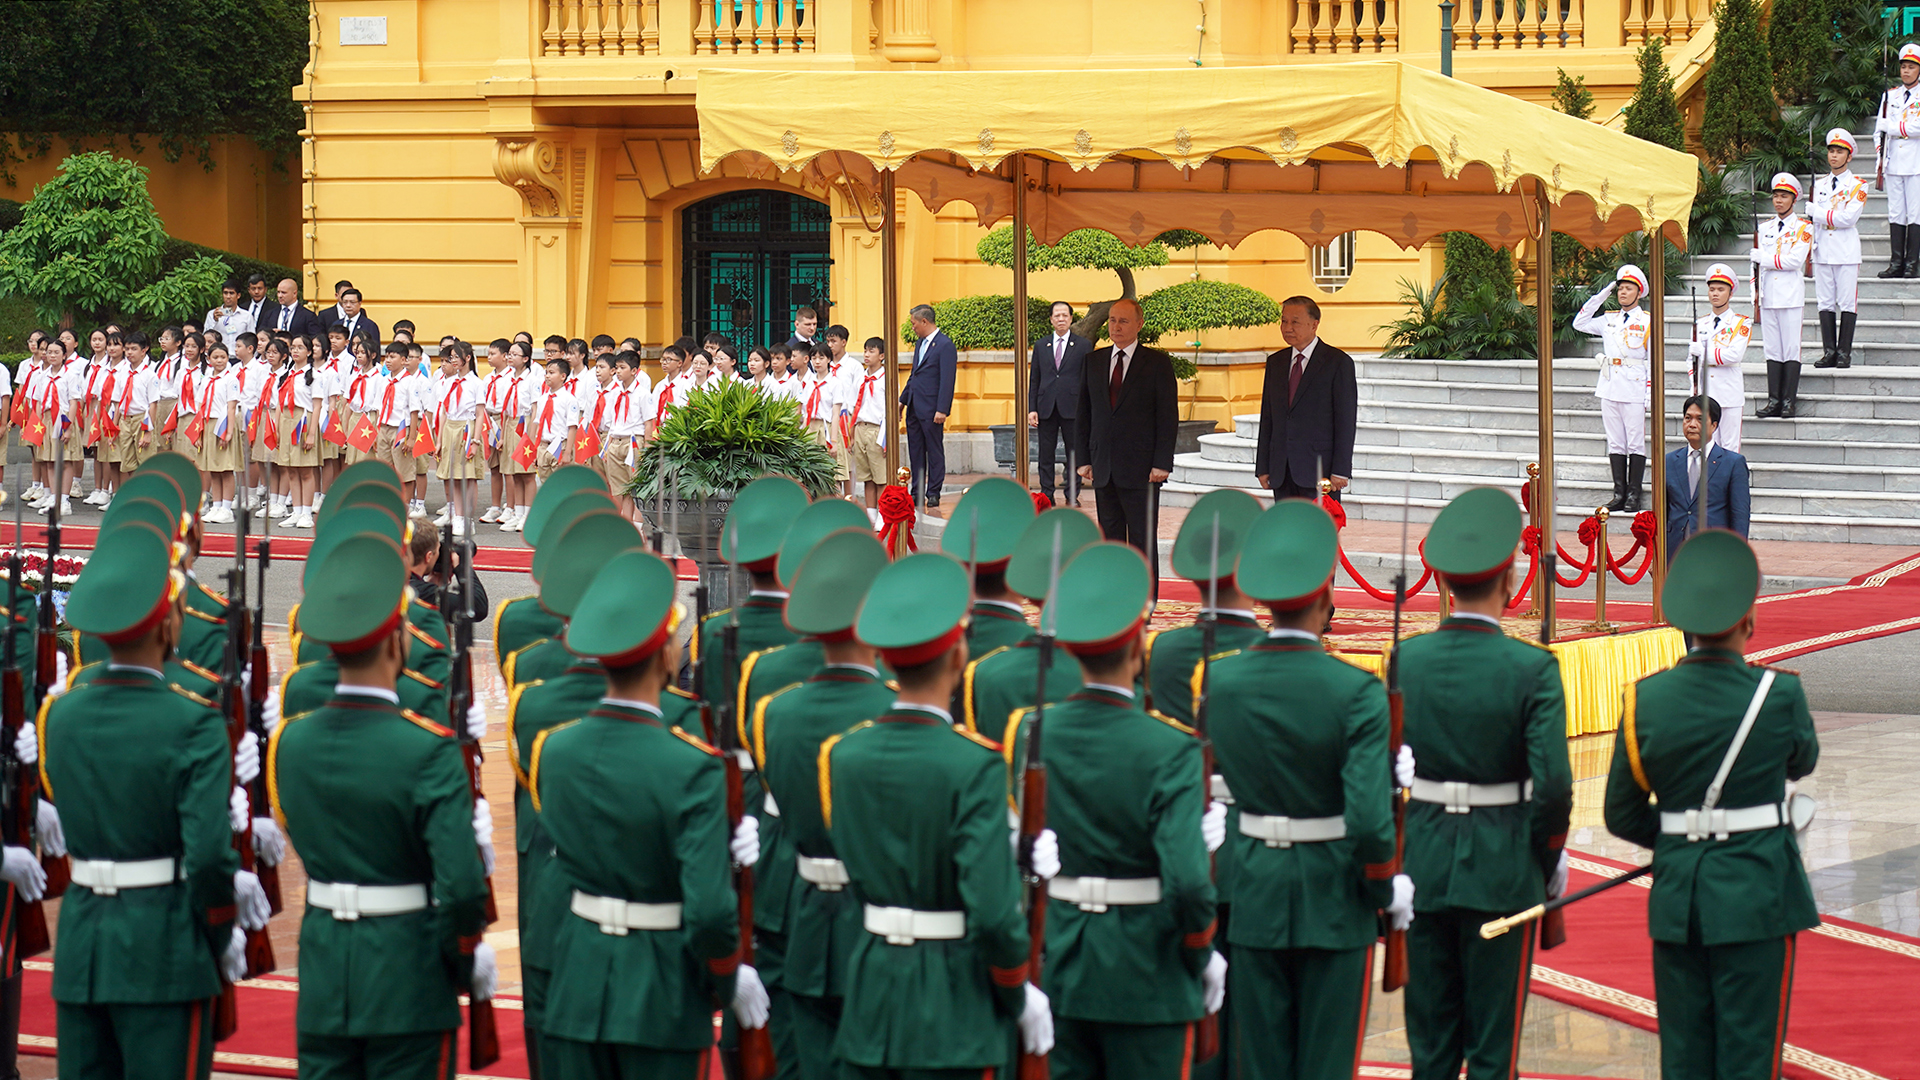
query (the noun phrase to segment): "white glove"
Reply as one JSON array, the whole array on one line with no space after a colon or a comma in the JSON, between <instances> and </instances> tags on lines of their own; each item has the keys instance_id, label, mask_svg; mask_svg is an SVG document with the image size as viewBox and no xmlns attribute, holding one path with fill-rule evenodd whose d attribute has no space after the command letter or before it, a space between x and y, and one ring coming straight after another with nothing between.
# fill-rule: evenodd
<instances>
[{"instance_id":1,"label":"white glove","mask_svg":"<svg viewBox=\"0 0 1920 1080\"><path fill-rule=\"evenodd\" d=\"M240 870L234 874L234 887L236 906L236 922L245 931L255 931L265 928L271 915L271 908L259 878L252 872Z\"/></svg>"},{"instance_id":2,"label":"white glove","mask_svg":"<svg viewBox=\"0 0 1920 1080\"><path fill-rule=\"evenodd\" d=\"M1211 955L1202 974L1204 1008L1208 1014L1215 1014L1223 1007L1226 990L1226 980L1228 960L1215 950Z\"/></svg>"},{"instance_id":3,"label":"white glove","mask_svg":"<svg viewBox=\"0 0 1920 1080\"><path fill-rule=\"evenodd\" d=\"M768 992L753 965L743 964L737 968L735 993L732 1006L740 1026L747 1029L758 1029L767 1025L770 1009Z\"/></svg>"},{"instance_id":4,"label":"white glove","mask_svg":"<svg viewBox=\"0 0 1920 1080\"><path fill-rule=\"evenodd\" d=\"M236 786L231 791L229 804L230 828L237 833L246 829L251 819L250 806L246 792L242 787Z\"/></svg>"},{"instance_id":5,"label":"white glove","mask_svg":"<svg viewBox=\"0 0 1920 1080\"><path fill-rule=\"evenodd\" d=\"M286 851L286 840L275 819L268 817L255 817L252 821L252 832L256 857L260 864L269 867L276 867L283 861Z\"/></svg>"},{"instance_id":6,"label":"white glove","mask_svg":"<svg viewBox=\"0 0 1920 1080\"><path fill-rule=\"evenodd\" d=\"M281 694L278 688L269 689L268 694L262 709L262 720L269 739L277 729L281 720Z\"/></svg>"},{"instance_id":7,"label":"white glove","mask_svg":"<svg viewBox=\"0 0 1920 1080\"><path fill-rule=\"evenodd\" d=\"M761 854L758 819L751 816L744 816L734 831L729 847L733 862L743 868L749 868L756 864Z\"/></svg>"},{"instance_id":8,"label":"white glove","mask_svg":"<svg viewBox=\"0 0 1920 1080\"><path fill-rule=\"evenodd\" d=\"M36 814L35 835L44 854L53 857L62 857L68 855L61 819L57 808L44 798L39 801Z\"/></svg>"},{"instance_id":9,"label":"white glove","mask_svg":"<svg viewBox=\"0 0 1920 1080\"><path fill-rule=\"evenodd\" d=\"M484 941L475 946L471 981L472 999L482 1001L492 999L496 993L498 981L498 968L496 955L492 946Z\"/></svg>"},{"instance_id":10,"label":"white glove","mask_svg":"<svg viewBox=\"0 0 1920 1080\"><path fill-rule=\"evenodd\" d=\"M1410 745L1402 743L1394 764L1394 775L1397 788L1408 789L1412 787L1415 779L1415 758Z\"/></svg>"},{"instance_id":11,"label":"white glove","mask_svg":"<svg viewBox=\"0 0 1920 1080\"><path fill-rule=\"evenodd\" d=\"M1043 829L1033 843L1031 859L1033 873L1042 881L1050 880L1058 875L1061 869L1057 835L1052 829Z\"/></svg>"},{"instance_id":12,"label":"white glove","mask_svg":"<svg viewBox=\"0 0 1920 1080\"><path fill-rule=\"evenodd\" d=\"M4 857L0 864L0 878L16 886L24 899L30 902L40 900L44 895L46 876L40 861L25 847L9 845L4 848Z\"/></svg>"},{"instance_id":13,"label":"white glove","mask_svg":"<svg viewBox=\"0 0 1920 1080\"><path fill-rule=\"evenodd\" d=\"M490 804L486 798L482 797L475 800L474 808L473 827L483 866L483 873L488 876L492 875L496 862L496 855L493 842L493 825Z\"/></svg>"},{"instance_id":14,"label":"white glove","mask_svg":"<svg viewBox=\"0 0 1920 1080\"><path fill-rule=\"evenodd\" d=\"M238 983L245 978L247 965L245 953L246 945L246 936L244 931L237 926L233 930L229 943L219 962L223 978L229 983Z\"/></svg>"},{"instance_id":15,"label":"white glove","mask_svg":"<svg viewBox=\"0 0 1920 1080\"><path fill-rule=\"evenodd\" d=\"M1413 906L1415 887L1409 876L1405 874L1396 874L1392 880L1392 899L1387 909L1392 929L1402 931L1406 930L1415 917Z\"/></svg>"},{"instance_id":16,"label":"white glove","mask_svg":"<svg viewBox=\"0 0 1920 1080\"><path fill-rule=\"evenodd\" d=\"M1225 804L1216 800L1210 801L1201 821L1201 833L1207 850L1210 854L1216 852L1223 844L1226 837L1226 826L1227 808Z\"/></svg>"},{"instance_id":17,"label":"white glove","mask_svg":"<svg viewBox=\"0 0 1920 1080\"><path fill-rule=\"evenodd\" d=\"M1567 888L1569 875L1569 856L1564 848L1560 853L1556 867L1548 881L1546 891L1548 899L1557 899L1565 894Z\"/></svg>"},{"instance_id":18,"label":"white glove","mask_svg":"<svg viewBox=\"0 0 1920 1080\"><path fill-rule=\"evenodd\" d=\"M243 735L234 751L233 762L236 783L243 785L252 783L261 773L261 757L258 737L253 732L249 731Z\"/></svg>"},{"instance_id":19,"label":"white glove","mask_svg":"<svg viewBox=\"0 0 1920 1080\"><path fill-rule=\"evenodd\" d=\"M16 756L22 766L37 766L38 756L37 736L34 721L24 721L19 727L15 742Z\"/></svg>"},{"instance_id":20,"label":"white glove","mask_svg":"<svg viewBox=\"0 0 1920 1080\"><path fill-rule=\"evenodd\" d=\"M484 706L477 700L473 700L470 704L467 714L466 721L469 737L477 741L486 733L488 722Z\"/></svg>"},{"instance_id":21,"label":"white glove","mask_svg":"<svg viewBox=\"0 0 1920 1080\"><path fill-rule=\"evenodd\" d=\"M1049 1053L1054 1044L1054 1028L1048 995L1029 981L1025 986L1025 1006L1018 1020L1023 1051L1032 1056L1043 1056Z\"/></svg>"},{"instance_id":22,"label":"white glove","mask_svg":"<svg viewBox=\"0 0 1920 1080\"><path fill-rule=\"evenodd\" d=\"M56 650L56 676L53 684L49 689L47 697L56 697L68 690L69 663L67 653L63 650Z\"/></svg>"}]
</instances>

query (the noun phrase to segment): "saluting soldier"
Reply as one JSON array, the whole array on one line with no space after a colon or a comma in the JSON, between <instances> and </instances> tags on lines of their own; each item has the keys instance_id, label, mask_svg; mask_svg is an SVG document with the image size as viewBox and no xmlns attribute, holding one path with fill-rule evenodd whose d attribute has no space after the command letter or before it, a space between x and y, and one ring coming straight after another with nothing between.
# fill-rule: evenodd
<instances>
[{"instance_id":1,"label":"saluting soldier","mask_svg":"<svg viewBox=\"0 0 1920 1080\"><path fill-rule=\"evenodd\" d=\"M459 993L490 999L498 980L492 948L481 940L491 854L491 821L478 821L462 752L452 730L400 707L395 687L407 654L407 569L400 549L386 536L366 534L345 539L329 553L302 601L304 633L332 649L339 662L339 683L326 706L282 722L269 745L268 783L274 808L304 864L309 879L299 944L301 989L295 1018L302 1076L451 1079L455 1073L454 1036L460 1025Z\"/></svg>"},{"instance_id":2,"label":"saluting soldier","mask_svg":"<svg viewBox=\"0 0 1920 1080\"><path fill-rule=\"evenodd\" d=\"M569 647L605 671L606 694L583 717L542 732L531 752L532 802L557 851L551 871L565 898L554 942L555 972L545 1021L544 1050L553 1075L584 1080L633 1080L662 1077L696 1080L713 1039L713 1011L727 1003L747 1027L765 1025L768 999L753 968L741 962L737 900L728 878L729 860L751 866L759 857L751 818L729 838L724 770L718 751L665 718L660 697L678 670L676 582L668 564L642 549L613 557L593 580L564 632Z\"/></svg>"},{"instance_id":3,"label":"saluting soldier","mask_svg":"<svg viewBox=\"0 0 1920 1080\"><path fill-rule=\"evenodd\" d=\"M1614 492L1606 507L1611 511L1638 512L1641 500L1641 486L1646 460L1645 440L1646 410L1650 395L1650 362L1649 337L1653 331L1650 315L1639 306L1649 287L1648 277L1638 266L1621 265L1614 281L1605 285L1583 305L1572 321L1574 330L1601 338L1601 352L1595 394L1600 401ZM1617 311L1602 313L1601 308L1611 296L1620 305Z\"/></svg>"},{"instance_id":4,"label":"saluting soldier","mask_svg":"<svg viewBox=\"0 0 1920 1080\"><path fill-rule=\"evenodd\" d=\"M967 632L969 656L980 658L1001 647L1015 644L1032 634L1018 595L1006 586L1006 566L1024 530L1035 517L1035 496L1022 485L1006 477L988 476L970 486L957 503L942 535L941 552L971 567L974 579L971 618Z\"/></svg>"},{"instance_id":5,"label":"saluting soldier","mask_svg":"<svg viewBox=\"0 0 1920 1080\"><path fill-rule=\"evenodd\" d=\"M101 637L112 653L105 672L41 707L39 765L45 793L65 809L63 826L72 857L72 885L62 902L52 994L57 1010L60 1074L82 1080L211 1075L214 1005L222 984L245 976L245 927L264 928L270 910L257 878L238 869L229 818L230 754L224 719L212 702L170 685L162 669L177 640L187 581L175 562L173 538L140 521L130 521L104 534L71 593L65 616L76 630Z\"/></svg>"},{"instance_id":6,"label":"saluting soldier","mask_svg":"<svg viewBox=\"0 0 1920 1080\"><path fill-rule=\"evenodd\" d=\"M1675 627L1695 636L1695 646L1676 665L1627 687L1606 789L1605 822L1613 834L1652 850L1654 871L1648 907L1663 1076L1728 1080L1777 1077L1784 1045L1797 934L1820 923L1795 833L1811 821L1812 800L1794 793L1794 783L1815 770L1819 742L1798 674L1746 663L1742 656L1755 627L1754 603L1761 581L1757 559L1746 541L1731 531L1709 530L1690 538L1677 553L1662 593L1664 612Z\"/></svg>"},{"instance_id":7,"label":"saluting soldier","mask_svg":"<svg viewBox=\"0 0 1920 1080\"><path fill-rule=\"evenodd\" d=\"M1835 127L1826 134L1826 155L1831 172L1815 179L1807 210L1813 233L1813 264L1824 355L1813 365L1817 368L1850 368L1852 343L1857 319L1857 283L1862 247L1857 226L1869 196L1868 184L1849 169L1856 144L1853 135L1844 128Z\"/></svg>"},{"instance_id":8,"label":"saluting soldier","mask_svg":"<svg viewBox=\"0 0 1920 1080\"><path fill-rule=\"evenodd\" d=\"M1722 419L1714 431L1714 442L1737 453L1741 443L1741 417L1744 405L1743 358L1754 327L1747 317L1732 310L1730 304L1737 282L1731 267L1722 262L1708 266L1706 289L1711 310L1697 320L1689 355L1695 367L1695 392L1708 395L1722 406Z\"/></svg>"},{"instance_id":9,"label":"saluting soldier","mask_svg":"<svg viewBox=\"0 0 1920 1080\"><path fill-rule=\"evenodd\" d=\"M966 666L958 693L959 712L967 729L992 736L1002 734L1015 711L1033 705L1039 672L1039 636L1031 631L1021 640L972 661ZM1097 524L1076 508L1060 507L1038 515L1024 529L1008 563L1005 578L1008 589L1037 603L1044 603L1051 583L1056 530L1059 535L1058 566L1064 568L1080 551L1102 539ZM1055 662L1048 672L1049 705L1063 700L1082 686L1076 665Z\"/></svg>"},{"instance_id":10,"label":"saluting soldier","mask_svg":"<svg viewBox=\"0 0 1920 1080\"><path fill-rule=\"evenodd\" d=\"M1513 593L1513 560L1521 531L1521 512L1510 494L1479 487L1454 498L1430 527L1423 552L1452 599L1454 612L1433 631L1404 640L1400 652L1405 741L1413 753L1396 764L1396 780L1411 793L1405 816L1405 868L1417 891L1408 939L1407 1027L1415 1080L1454 1080L1464 1060L1469 1080L1513 1076L1533 950L1532 934L1514 934L1483 941L1477 931L1485 921L1541 903L1564 892L1567 870L1564 843L1572 805L1563 687L1557 657L1548 649L1502 632L1500 620Z\"/></svg>"},{"instance_id":11,"label":"saluting soldier","mask_svg":"<svg viewBox=\"0 0 1920 1080\"><path fill-rule=\"evenodd\" d=\"M1050 1063L1059 1080L1104 1077L1176 1078L1188 1076L1194 1047L1194 1021L1221 1008L1226 988L1228 961L1214 949L1215 897L1207 856L1224 835L1224 810L1207 816L1210 835L1203 836L1202 809L1207 800L1200 745L1190 727L1145 709L1134 688L1145 655L1141 633L1152 606L1153 575L1137 548L1103 541L1081 550L1059 574L1056 638L1081 669L1084 687L1044 712L1040 753L1047 772L1047 825L1058 856L1033 859L1048 888L1045 987L1054 1018L1056 1042ZM1023 709L1009 722L1004 746L1016 777L1024 765L1035 710Z\"/></svg>"},{"instance_id":12,"label":"saluting soldier","mask_svg":"<svg viewBox=\"0 0 1920 1080\"><path fill-rule=\"evenodd\" d=\"M1770 404L1759 411L1757 416L1791 418L1795 412L1801 365L1801 337L1804 319L1804 266L1812 251L1813 231L1811 223L1792 212L1803 191L1795 174L1777 172L1770 183L1774 216L1760 222L1750 258L1755 268L1764 354L1767 361Z\"/></svg>"},{"instance_id":13,"label":"saluting soldier","mask_svg":"<svg viewBox=\"0 0 1920 1080\"><path fill-rule=\"evenodd\" d=\"M1412 920L1413 886L1408 876L1387 873L1394 850L1386 695L1379 679L1326 653L1319 636L1333 608L1332 581L1338 554L1337 530L1326 510L1297 498L1280 502L1255 520L1238 551L1239 588L1271 610L1274 628L1261 639L1215 657L1207 673L1209 729L1221 774L1235 794L1237 814L1219 860L1234 866L1237 907L1226 932L1231 944L1230 990L1235 1016L1232 1075L1252 1079L1353 1077L1366 1025L1379 911L1386 910L1397 930Z\"/></svg>"}]
</instances>

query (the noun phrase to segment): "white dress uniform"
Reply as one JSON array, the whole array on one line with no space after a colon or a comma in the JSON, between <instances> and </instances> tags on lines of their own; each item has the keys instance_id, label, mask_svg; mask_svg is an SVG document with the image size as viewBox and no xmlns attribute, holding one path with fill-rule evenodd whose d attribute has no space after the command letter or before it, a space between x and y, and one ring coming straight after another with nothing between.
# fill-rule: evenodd
<instances>
[{"instance_id":1,"label":"white dress uniform","mask_svg":"<svg viewBox=\"0 0 1920 1080\"><path fill-rule=\"evenodd\" d=\"M1900 84L1884 92L1876 119L1876 147L1883 156L1890 224L1903 226L1920 223L1920 83L1911 86ZM1901 48L1902 59L1908 59L1912 44Z\"/></svg>"},{"instance_id":2,"label":"white dress uniform","mask_svg":"<svg viewBox=\"0 0 1920 1080\"><path fill-rule=\"evenodd\" d=\"M1813 259L1818 310L1825 312L1855 312L1857 308L1857 279L1861 256L1861 242L1857 227L1869 194L1869 184L1849 170L1816 178L1807 213L1813 229Z\"/></svg>"},{"instance_id":3,"label":"white dress uniform","mask_svg":"<svg viewBox=\"0 0 1920 1080\"><path fill-rule=\"evenodd\" d=\"M1714 442L1733 452L1740 452L1744 385L1741 365L1753 329L1751 321L1745 316L1737 313L1729 306L1725 311L1702 316L1698 319L1689 352L1695 371L1694 393L1705 393L1721 406L1722 414L1719 427L1714 431ZM1705 373L1704 391L1699 385L1698 374L1703 368Z\"/></svg>"},{"instance_id":4,"label":"white dress uniform","mask_svg":"<svg viewBox=\"0 0 1920 1080\"><path fill-rule=\"evenodd\" d=\"M1609 455L1645 455L1645 413L1650 394L1649 361L1650 315L1637 305L1630 310L1599 313L1599 309L1615 292L1616 280L1589 299L1573 320L1574 330L1602 338L1601 362L1594 395L1601 400Z\"/></svg>"},{"instance_id":5,"label":"white dress uniform","mask_svg":"<svg viewBox=\"0 0 1920 1080\"><path fill-rule=\"evenodd\" d=\"M1804 269L1813 241L1812 225L1806 219L1790 213L1760 221L1756 247L1749 254L1757 269L1764 351L1768 360L1797 365L1801 359L1801 337L1804 318Z\"/></svg>"}]
</instances>

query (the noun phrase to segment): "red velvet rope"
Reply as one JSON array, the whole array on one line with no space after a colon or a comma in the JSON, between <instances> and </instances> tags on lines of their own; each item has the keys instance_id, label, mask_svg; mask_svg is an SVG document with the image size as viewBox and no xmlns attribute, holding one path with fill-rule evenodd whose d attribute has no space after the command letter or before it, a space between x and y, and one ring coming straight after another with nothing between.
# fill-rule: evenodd
<instances>
[{"instance_id":1,"label":"red velvet rope","mask_svg":"<svg viewBox=\"0 0 1920 1080\"><path fill-rule=\"evenodd\" d=\"M883 523L877 534L891 557L896 548L896 542L903 532L909 549L917 552L917 545L912 532L915 521L915 510L913 498L905 486L889 485L882 488L877 502Z\"/></svg>"},{"instance_id":2,"label":"red velvet rope","mask_svg":"<svg viewBox=\"0 0 1920 1080\"><path fill-rule=\"evenodd\" d=\"M1657 525L1653 515L1649 510L1637 513L1630 528L1634 541L1634 546L1616 560L1608 551L1608 568L1621 583L1632 585L1641 580L1650 568L1654 552ZM1630 575L1624 572L1624 567L1644 549L1645 553L1639 568Z\"/></svg>"}]
</instances>

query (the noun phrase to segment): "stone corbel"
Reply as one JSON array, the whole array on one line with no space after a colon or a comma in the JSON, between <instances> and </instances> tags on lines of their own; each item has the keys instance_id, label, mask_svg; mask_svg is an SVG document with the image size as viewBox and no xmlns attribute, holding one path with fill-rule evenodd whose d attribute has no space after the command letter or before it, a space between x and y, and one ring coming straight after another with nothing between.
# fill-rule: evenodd
<instances>
[{"instance_id":1,"label":"stone corbel","mask_svg":"<svg viewBox=\"0 0 1920 1080\"><path fill-rule=\"evenodd\" d=\"M566 181L567 157L565 144L552 138L535 135L497 136L493 171L500 182L515 189L521 197L525 217L548 218L568 216L577 212L569 197L569 187Z\"/></svg>"}]
</instances>

